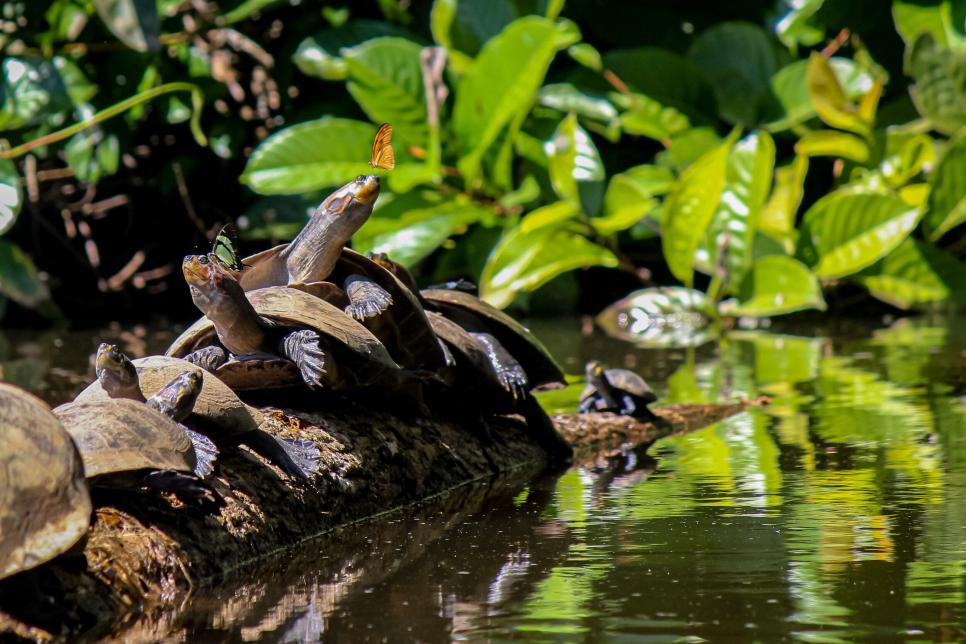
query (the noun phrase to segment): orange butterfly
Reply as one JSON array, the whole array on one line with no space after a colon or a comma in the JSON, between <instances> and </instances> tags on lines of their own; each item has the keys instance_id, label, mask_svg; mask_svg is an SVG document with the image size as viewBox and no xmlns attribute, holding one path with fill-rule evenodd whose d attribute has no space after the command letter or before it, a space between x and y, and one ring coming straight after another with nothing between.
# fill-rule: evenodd
<instances>
[{"instance_id":1,"label":"orange butterfly","mask_svg":"<svg viewBox=\"0 0 966 644\"><path fill-rule=\"evenodd\" d=\"M392 170L395 165L395 157L391 142L393 129L389 123L383 123L379 128L376 134L373 142L369 164L372 168L381 168L387 170Z\"/></svg>"}]
</instances>

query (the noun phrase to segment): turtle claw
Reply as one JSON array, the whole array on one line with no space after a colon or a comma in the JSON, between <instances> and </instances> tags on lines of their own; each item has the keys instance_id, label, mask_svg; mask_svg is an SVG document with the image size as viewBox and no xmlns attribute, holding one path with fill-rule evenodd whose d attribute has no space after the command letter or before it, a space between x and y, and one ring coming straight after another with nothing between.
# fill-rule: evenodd
<instances>
[{"instance_id":1,"label":"turtle claw","mask_svg":"<svg viewBox=\"0 0 966 644\"><path fill-rule=\"evenodd\" d=\"M500 380L501 384L512 396L514 400L523 400L527 395L527 388L528 382L524 372L510 369L500 373Z\"/></svg>"},{"instance_id":2,"label":"turtle claw","mask_svg":"<svg viewBox=\"0 0 966 644\"><path fill-rule=\"evenodd\" d=\"M345 279L345 291L350 301L349 305L345 308L345 312L356 320L361 322L368 318L374 317L386 311L393 302L391 294L380 286L367 278L361 276L353 275Z\"/></svg>"},{"instance_id":3,"label":"turtle claw","mask_svg":"<svg viewBox=\"0 0 966 644\"><path fill-rule=\"evenodd\" d=\"M327 379L331 376L327 363L328 353L320 347L320 336L314 331L306 329L289 333L282 339L280 349L282 354L296 364L300 371L304 382L311 387L322 387Z\"/></svg>"},{"instance_id":4,"label":"turtle claw","mask_svg":"<svg viewBox=\"0 0 966 644\"><path fill-rule=\"evenodd\" d=\"M225 363L228 359L228 355L226 351L220 347L215 346L212 346L197 350L187 355L184 359L208 371L212 372Z\"/></svg>"}]
</instances>

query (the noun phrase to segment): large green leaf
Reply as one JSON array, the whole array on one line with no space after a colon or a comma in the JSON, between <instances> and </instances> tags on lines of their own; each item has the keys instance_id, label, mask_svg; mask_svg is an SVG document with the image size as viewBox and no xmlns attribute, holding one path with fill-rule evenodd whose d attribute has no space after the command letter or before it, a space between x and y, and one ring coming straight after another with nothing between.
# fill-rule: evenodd
<instances>
[{"instance_id":1,"label":"large green leaf","mask_svg":"<svg viewBox=\"0 0 966 644\"><path fill-rule=\"evenodd\" d=\"M20 178L15 165L13 161L8 159L0 159L0 235L6 233L15 223L23 204L23 196L20 184Z\"/></svg>"},{"instance_id":2,"label":"large green leaf","mask_svg":"<svg viewBox=\"0 0 966 644\"><path fill-rule=\"evenodd\" d=\"M826 307L818 280L806 266L792 258L781 255L775 255L759 258L742 283L737 300L728 300L721 303L719 309L722 315L763 317L783 314L808 309L824 310Z\"/></svg>"},{"instance_id":3,"label":"large green leaf","mask_svg":"<svg viewBox=\"0 0 966 644\"><path fill-rule=\"evenodd\" d=\"M895 25L897 30L907 45L913 43L920 33L927 32L931 34L937 43L944 46L954 42L958 38L953 23L953 9L949 0L892 0L892 11Z\"/></svg>"},{"instance_id":4,"label":"large green leaf","mask_svg":"<svg viewBox=\"0 0 966 644\"><path fill-rule=\"evenodd\" d=\"M49 298L46 285L40 281L37 270L30 258L17 246L11 242L0 238L0 295L5 296L26 307L34 307Z\"/></svg>"},{"instance_id":5,"label":"large green leaf","mask_svg":"<svg viewBox=\"0 0 966 644\"><path fill-rule=\"evenodd\" d=\"M706 237L709 254L708 266L722 265L727 275L727 283L736 287L741 283L753 260L753 243L758 226L758 218L770 191L775 157L775 145L770 135L762 130L750 134L735 144L728 155L724 187L715 213L709 225ZM725 248L724 257L719 260L718 253Z\"/></svg>"},{"instance_id":6,"label":"large green leaf","mask_svg":"<svg viewBox=\"0 0 966 644\"><path fill-rule=\"evenodd\" d=\"M700 345L710 340L708 309L710 305L708 297L700 291L681 287L657 287L635 291L604 309L595 319L596 323L611 336L647 346L660 347L683 347Z\"/></svg>"},{"instance_id":7,"label":"large green leaf","mask_svg":"<svg viewBox=\"0 0 966 644\"><path fill-rule=\"evenodd\" d=\"M574 230L566 220L553 225L542 226L531 232L522 232L521 225L511 229L492 250L482 274L480 286L481 297L495 306L503 307L509 304L519 293L532 291L556 277L574 269L592 266L616 267L619 262L611 251L596 244Z\"/></svg>"},{"instance_id":8,"label":"large green leaf","mask_svg":"<svg viewBox=\"0 0 966 644\"><path fill-rule=\"evenodd\" d=\"M666 144L671 137L689 130L691 123L687 116L679 111L643 94L630 94L626 95L613 93L611 99L624 110L620 117L621 126L626 133L644 136Z\"/></svg>"},{"instance_id":9,"label":"large green leaf","mask_svg":"<svg viewBox=\"0 0 966 644\"><path fill-rule=\"evenodd\" d=\"M127 46L139 52L157 52L160 48L160 23L155 0L92 0L101 18L113 34Z\"/></svg>"},{"instance_id":10,"label":"large green leaf","mask_svg":"<svg viewBox=\"0 0 966 644\"><path fill-rule=\"evenodd\" d=\"M687 55L699 66L712 84L720 115L728 122L752 126L759 122L770 94L770 80L776 69L775 55L766 33L757 25L741 22L722 22L702 32L692 45Z\"/></svg>"},{"instance_id":11,"label":"large green leaf","mask_svg":"<svg viewBox=\"0 0 966 644\"><path fill-rule=\"evenodd\" d=\"M674 182L674 177L669 169L651 165L641 165L612 176L604 196L604 216L591 219L591 224L599 234L608 235L630 228L658 206L657 196L665 194L670 190Z\"/></svg>"},{"instance_id":12,"label":"large green leaf","mask_svg":"<svg viewBox=\"0 0 966 644\"><path fill-rule=\"evenodd\" d=\"M388 122L392 124L401 149L405 149L408 144L425 147L428 134L425 98L420 61L420 46L412 41L393 37L372 39L357 47L343 51L348 73L348 89L370 120L376 123Z\"/></svg>"},{"instance_id":13,"label":"large green leaf","mask_svg":"<svg viewBox=\"0 0 966 644\"><path fill-rule=\"evenodd\" d=\"M819 117L831 127L842 129L864 136L870 133L872 124L860 114L857 106L852 103L838 79L830 62L819 53L813 52L809 58L806 79L809 95Z\"/></svg>"},{"instance_id":14,"label":"large green leaf","mask_svg":"<svg viewBox=\"0 0 966 644\"><path fill-rule=\"evenodd\" d=\"M599 154L589 135L577 122L576 115L572 114L563 119L550 139L544 145L548 160L548 170L551 182L557 195L591 215L600 211L605 175Z\"/></svg>"},{"instance_id":15,"label":"large green leaf","mask_svg":"<svg viewBox=\"0 0 966 644\"><path fill-rule=\"evenodd\" d=\"M856 280L866 286L876 298L903 309L907 309L926 303L943 301L955 296L961 299L966 297L966 266L951 255L930 244L910 238L902 242L895 250L873 265L854 276Z\"/></svg>"},{"instance_id":16,"label":"large green leaf","mask_svg":"<svg viewBox=\"0 0 966 644\"><path fill-rule=\"evenodd\" d=\"M371 124L347 119L324 117L317 120L298 124L275 133L256 148L246 165L240 180L261 194L294 194L344 183L356 176L370 171L367 162L376 128Z\"/></svg>"},{"instance_id":17,"label":"large green leaf","mask_svg":"<svg viewBox=\"0 0 966 644\"><path fill-rule=\"evenodd\" d=\"M634 92L645 95L661 104L685 113L690 117L700 115L710 119L716 114L715 97L711 85L700 67L683 56L664 49L645 47L641 48L613 50L604 55L604 67L614 74Z\"/></svg>"},{"instance_id":18,"label":"large green leaf","mask_svg":"<svg viewBox=\"0 0 966 644\"><path fill-rule=\"evenodd\" d=\"M349 47L353 47L374 38L393 36L412 39L407 31L391 23L380 21L363 19L350 21L343 25L324 29L314 35L303 40L293 56L293 61L304 74L326 80L342 80L346 78L348 71L341 49Z\"/></svg>"},{"instance_id":19,"label":"large green leaf","mask_svg":"<svg viewBox=\"0 0 966 644\"><path fill-rule=\"evenodd\" d=\"M681 175L665 201L662 229L662 246L665 259L673 275L690 287L693 282L693 268L696 252L716 209L724 186L728 155L736 134L734 132L729 139L697 160Z\"/></svg>"},{"instance_id":20,"label":"large green leaf","mask_svg":"<svg viewBox=\"0 0 966 644\"><path fill-rule=\"evenodd\" d=\"M833 193L815 203L805 214L802 233L804 246L800 240L800 256L813 266L814 273L821 278L832 279L850 275L872 264L892 251L909 235L920 219L921 211L908 205L897 197L885 194ZM813 248L815 256L810 257Z\"/></svg>"},{"instance_id":21,"label":"large green leaf","mask_svg":"<svg viewBox=\"0 0 966 644\"><path fill-rule=\"evenodd\" d=\"M949 144L933 176L924 223L931 240L937 240L949 231L966 221L966 131L955 137Z\"/></svg>"},{"instance_id":22,"label":"large green leaf","mask_svg":"<svg viewBox=\"0 0 966 644\"><path fill-rule=\"evenodd\" d=\"M785 246L786 250L790 251L796 237L795 222L804 191L804 182L808 167L808 159L804 157L796 157L791 163L775 169L774 188L762 211L759 221L759 230Z\"/></svg>"},{"instance_id":23,"label":"large green leaf","mask_svg":"<svg viewBox=\"0 0 966 644\"><path fill-rule=\"evenodd\" d=\"M453 128L464 153L459 163L460 169L469 182L476 179L483 154L490 145L495 142L502 129L522 112L528 111L537 91L556 52L573 44L573 32L570 26L534 16L517 19L488 42L467 71L459 86L453 112Z\"/></svg>"},{"instance_id":24,"label":"large green leaf","mask_svg":"<svg viewBox=\"0 0 966 644\"><path fill-rule=\"evenodd\" d=\"M817 116L817 111L809 93L807 79L809 60L797 60L783 67L774 74L770 82L773 95L777 102L769 115L768 129L772 131L780 131L791 128ZM849 100L857 100L873 87L874 79L868 72L850 59L834 57L828 60L840 87Z\"/></svg>"},{"instance_id":25,"label":"large green leaf","mask_svg":"<svg viewBox=\"0 0 966 644\"><path fill-rule=\"evenodd\" d=\"M937 129L946 134L953 134L966 124L966 47L945 48L937 44L931 33L924 31L906 51L906 73L917 81L910 89L913 101L920 113Z\"/></svg>"}]
</instances>

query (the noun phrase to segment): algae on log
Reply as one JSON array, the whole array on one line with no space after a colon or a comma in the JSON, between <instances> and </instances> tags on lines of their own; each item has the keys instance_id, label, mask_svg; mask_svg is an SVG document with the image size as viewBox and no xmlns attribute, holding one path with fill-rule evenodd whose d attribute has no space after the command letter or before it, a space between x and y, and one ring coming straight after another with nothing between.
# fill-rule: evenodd
<instances>
[{"instance_id":1,"label":"algae on log","mask_svg":"<svg viewBox=\"0 0 966 644\"><path fill-rule=\"evenodd\" d=\"M348 400L334 400L321 411L262 408L269 421L265 427L277 436L313 440L322 454L321 469L310 485L283 477L277 469L245 449L222 449L213 486L226 500L220 509L181 500L168 494L94 491L96 510L86 541L48 564L0 582L0 632L36 640L82 633L92 637L123 620L182 603L195 585L210 582L245 564L343 525L424 500L467 483L522 468L536 473L547 460L518 417L497 417L480 424L479 419L400 417ZM663 436L697 429L744 410L749 402L732 405L676 405L654 410L667 424L655 425L609 414L555 415L554 422L575 450L578 461L607 450L650 443Z\"/></svg>"}]
</instances>

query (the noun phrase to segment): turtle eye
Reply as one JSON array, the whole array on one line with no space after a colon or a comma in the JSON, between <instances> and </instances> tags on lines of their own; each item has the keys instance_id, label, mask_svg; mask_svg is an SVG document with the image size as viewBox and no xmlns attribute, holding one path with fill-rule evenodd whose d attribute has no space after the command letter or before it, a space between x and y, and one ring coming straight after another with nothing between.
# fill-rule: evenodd
<instances>
[{"instance_id":1,"label":"turtle eye","mask_svg":"<svg viewBox=\"0 0 966 644\"><path fill-rule=\"evenodd\" d=\"M361 183L359 184L365 183L366 178L365 175L358 175L355 180L356 183Z\"/></svg>"},{"instance_id":2,"label":"turtle eye","mask_svg":"<svg viewBox=\"0 0 966 644\"><path fill-rule=\"evenodd\" d=\"M203 265L207 265L209 262L207 256L202 255L198 257L198 262Z\"/></svg>"}]
</instances>

